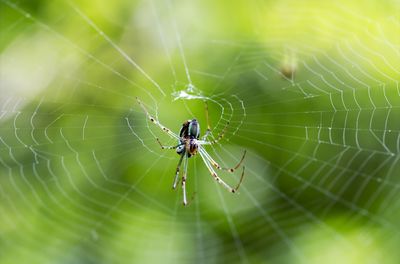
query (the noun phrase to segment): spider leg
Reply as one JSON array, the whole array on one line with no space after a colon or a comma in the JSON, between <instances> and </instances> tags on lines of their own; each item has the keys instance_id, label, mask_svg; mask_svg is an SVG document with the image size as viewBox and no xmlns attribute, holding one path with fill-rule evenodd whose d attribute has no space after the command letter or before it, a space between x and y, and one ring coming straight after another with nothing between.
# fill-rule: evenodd
<instances>
[{"instance_id":1,"label":"spider leg","mask_svg":"<svg viewBox=\"0 0 400 264\"><path fill-rule=\"evenodd\" d=\"M136 99L138 103L141 107L150 121L156 125L165 132L172 137L176 139L179 139L178 135L177 135L174 133L169 129L161 124L157 119L150 115L143 103L140 101L138 97L136 97Z\"/></svg>"},{"instance_id":2,"label":"spider leg","mask_svg":"<svg viewBox=\"0 0 400 264\"><path fill-rule=\"evenodd\" d=\"M239 184L234 188L233 188L223 181L217 174L214 170L212 166L202 152L199 152L202 159L208 169L210 173L219 184L220 184L230 192L234 193L237 192L238 188L239 188L244 176L244 168L243 170L241 178Z\"/></svg>"},{"instance_id":3,"label":"spider leg","mask_svg":"<svg viewBox=\"0 0 400 264\"><path fill-rule=\"evenodd\" d=\"M179 175L181 164L185 155L185 153L184 151L181 155L180 159L177 166L174 180L172 188L175 189L176 189L177 184L178 184L179 179Z\"/></svg>"},{"instance_id":4,"label":"spider leg","mask_svg":"<svg viewBox=\"0 0 400 264\"><path fill-rule=\"evenodd\" d=\"M223 129L219 134L216 139L213 139L209 141L205 140L205 136L200 140L199 141L200 144L205 145L211 145L215 144L221 140L224 136L226 132L228 125L229 127L230 122L228 121ZM206 134L210 134L211 133L211 129L209 133L207 130Z\"/></svg>"},{"instance_id":5,"label":"spider leg","mask_svg":"<svg viewBox=\"0 0 400 264\"><path fill-rule=\"evenodd\" d=\"M209 135L211 132L211 128L209 120L209 116L208 105L207 101L205 101L205 112L207 124L207 129L205 134L202 138L202 140L206 140L206 139Z\"/></svg>"},{"instance_id":6,"label":"spider leg","mask_svg":"<svg viewBox=\"0 0 400 264\"><path fill-rule=\"evenodd\" d=\"M244 165L243 168L242 172L241 177L236 187L235 188L236 192L238 190L242 182L244 177L245 167Z\"/></svg>"},{"instance_id":7,"label":"spider leg","mask_svg":"<svg viewBox=\"0 0 400 264\"><path fill-rule=\"evenodd\" d=\"M159 139L160 138L156 138L157 142L158 142L162 149L175 149L180 146L184 144L181 143L175 146L166 146L161 143Z\"/></svg>"},{"instance_id":8,"label":"spider leg","mask_svg":"<svg viewBox=\"0 0 400 264\"><path fill-rule=\"evenodd\" d=\"M241 159L237 165L232 168L225 168L220 166L208 153L205 149L200 147L199 150L201 153L202 151L205 156L214 167L218 169L227 171L231 173L232 173L237 169L239 168L242 163L244 159L246 154L246 150L245 149Z\"/></svg>"},{"instance_id":9,"label":"spider leg","mask_svg":"<svg viewBox=\"0 0 400 264\"><path fill-rule=\"evenodd\" d=\"M216 139L211 140L210 143L213 144L214 144L221 140L224 136L230 123L229 121L228 121L221 132L219 134Z\"/></svg>"},{"instance_id":10,"label":"spider leg","mask_svg":"<svg viewBox=\"0 0 400 264\"><path fill-rule=\"evenodd\" d=\"M182 182L183 198L183 205L185 206L189 203L187 203L186 186L186 181L188 165L188 156L185 152L184 157L185 155L184 162L184 170L182 178Z\"/></svg>"},{"instance_id":11,"label":"spider leg","mask_svg":"<svg viewBox=\"0 0 400 264\"><path fill-rule=\"evenodd\" d=\"M209 115L208 104L205 100L205 112L207 124L207 129L204 136L200 139L204 142L208 142L208 144L214 144L216 143L223 138L230 123L229 120L226 124L223 129L219 134L216 139L210 140L211 141L206 141L207 137L210 135L212 130L211 127L209 119Z\"/></svg>"}]
</instances>

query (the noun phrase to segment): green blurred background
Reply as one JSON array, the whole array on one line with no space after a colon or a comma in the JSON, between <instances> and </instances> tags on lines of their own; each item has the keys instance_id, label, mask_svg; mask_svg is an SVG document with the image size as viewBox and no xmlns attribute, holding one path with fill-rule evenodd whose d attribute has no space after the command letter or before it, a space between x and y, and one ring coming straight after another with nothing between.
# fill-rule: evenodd
<instances>
[{"instance_id":1,"label":"green blurred background","mask_svg":"<svg viewBox=\"0 0 400 264\"><path fill-rule=\"evenodd\" d=\"M398 1L224 1L127 1L10 1L0 0L0 263L398 263L400 240L399 215L400 123L400 26ZM159 137L164 144L173 145L177 143L149 121L137 102L136 97L166 126L177 133L183 121L194 117L198 119L204 132L206 125L204 101L208 103L214 138L230 122L225 137L217 144L205 148L222 166L233 167L246 149L244 181L237 196L227 192L213 180L199 155L189 159L187 195L194 198L188 207L182 207L182 189L170 190L179 157L174 150L161 150L155 139ZM218 171L219 175L231 185L236 185L241 173L239 168L234 174Z\"/></svg>"}]
</instances>

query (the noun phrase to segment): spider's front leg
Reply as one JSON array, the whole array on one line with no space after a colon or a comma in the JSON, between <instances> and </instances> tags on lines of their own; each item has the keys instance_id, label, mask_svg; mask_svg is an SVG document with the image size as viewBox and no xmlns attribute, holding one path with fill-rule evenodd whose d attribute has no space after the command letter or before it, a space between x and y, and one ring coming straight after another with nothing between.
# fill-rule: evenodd
<instances>
[{"instance_id":1,"label":"spider's front leg","mask_svg":"<svg viewBox=\"0 0 400 264\"><path fill-rule=\"evenodd\" d=\"M176 189L179 179L179 175L181 164L185 155L185 153L183 153L180 155L180 159L176 168L176 171L174 180L172 188L175 189Z\"/></svg>"},{"instance_id":2,"label":"spider's front leg","mask_svg":"<svg viewBox=\"0 0 400 264\"><path fill-rule=\"evenodd\" d=\"M184 169L182 178L182 182L183 200L183 205L185 206L189 203L187 203L186 186L186 182L188 166L188 156L186 152L182 155L186 156L184 158Z\"/></svg>"},{"instance_id":3,"label":"spider's front leg","mask_svg":"<svg viewBox=\"0 0 400 264\"><path fill-rule=\"evenodd\" d=\"M247 152L245 149L244 152L238 164L235 166L231 168L229 168L221 167L207 152L204 148L201 148L200 150L208 160L216 169L228 171L228 172L232 173L237 169L238 169L244 160Z\"/></svg>"},{"instance_id":4,"label":"spider's front leg","mask_svg":"<svg viewBox=\"0 0 400 264\"><path fill-rule=\"evenodd\" d=\"M229 192L236 193L239 188L241 183L242 183L244 175L244 165L243 167L243 171L240 180L238 184L235 188L233 188L223 181L214 170L212 166L204 155L204 153L203 152L199 152L201 157L202 158L204 163L208 169L210 173L216 181L229 191Z\"/></svg>"}]
</instances>

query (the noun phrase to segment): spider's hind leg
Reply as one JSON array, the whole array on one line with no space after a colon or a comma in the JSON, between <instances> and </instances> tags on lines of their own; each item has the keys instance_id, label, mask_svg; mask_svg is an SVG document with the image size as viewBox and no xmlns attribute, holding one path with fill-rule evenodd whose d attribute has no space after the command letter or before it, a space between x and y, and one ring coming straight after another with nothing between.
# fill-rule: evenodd
<instances>
[{"instance_id":1,"label":"spider's hind leg","mask_svg":"<svg viewBox=\"0 0 400 264\"><path fill-rule=\"evenodd\" d=\"M181 143L175 146L167 146L163 145L159 139L160 138L156 138L157 141L162 149L176 149L178 147L184 145Z\"/></svg>"},{"instance_id":2,"label":"spider's hind leg","mask_svg":"<svg viewBox=\"0 0 400 264\"><path fill-rule=\"evenodd\" d=\"M207 101L204 101L205 105L205 112L207 125L207 129L204 135L201 139L203 140L201 141L206 141L207 137L211 134L212 129L211 128L209 117L209 110ZM210 144L214 144L216 143L223 138L225 134L230 123L229 121L228 121L222 130L218 135L216 139L213 139L207 142Z\"/></svg>"},{"instance_id":3,"label":"spider's hind leg","mask_svg":"<svg viewBox=\"0 0 400 264\"><path fill-rule=\"evenodd\" d=\"M206 140L206 138L210 135L211 131L210 121L209 120L209 114L208 105L207 101L204 101L205 105L205 112L207 125L207 129L203 137L202 136L202 140Z\"/></svg>"},{"instance_id":4,"label":"spider's hind leg","mask_svg":"<svg viewBox=\"0 0 400 264\"><path fill-rule=\"evenodd\" d=\"M169 129L160 123L157 119L150 115L150 114L147 109L144 105L139 99L137 96L136 99L138 103L142 109L145 113L147 117L150 121L156 125L163 131L173 138L178 139L179 139L178 135L177 135L174 133Z\"/></svg>"}]
</instances>

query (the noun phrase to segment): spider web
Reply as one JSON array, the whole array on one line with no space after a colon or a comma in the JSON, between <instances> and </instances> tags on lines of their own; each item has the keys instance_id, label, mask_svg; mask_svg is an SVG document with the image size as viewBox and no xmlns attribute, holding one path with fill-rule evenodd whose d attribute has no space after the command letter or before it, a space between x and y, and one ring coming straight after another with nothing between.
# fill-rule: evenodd
<instances>
[{"instance_id":1,"label":"spider web","mask_svg":"<svg viewBox=\"0 0 400 264\"><path fill-rule=\"evenodd\" d=\"M18 262L121 263L136 261L140 263L166 262L249 263L325 263L331 259L341 263L394 263L398 258L399 233L400 101L399 75L400 71L400 25L394 2L375 3L345 2L338 4L314 3L308 7L293 1L280 1L274 4L257 1L229 4L201 2L177 3L170 1L124 1L108 6L62 1L43 4L1 0L1 12L0 179L0 262L5 263ZM137 96L152 115L177 134L183 121L196 116L204 132L207 125L204 102L208 104L213 138L229 123L226 134L218 144L205 147L208 153L224 167L235 166L246 149L245 176L239 195L232 195L215 182L198 155L189 160L187 187L191 201L190 206L182 207L182 190L170 191L178 157L173 150L161 150L155 138L167 145L175 145L176 141L150 122L136 101ZM234 187L242 173L238 169L234 174L218 171L219 176Z\"/></svg>"}]
</instances>

